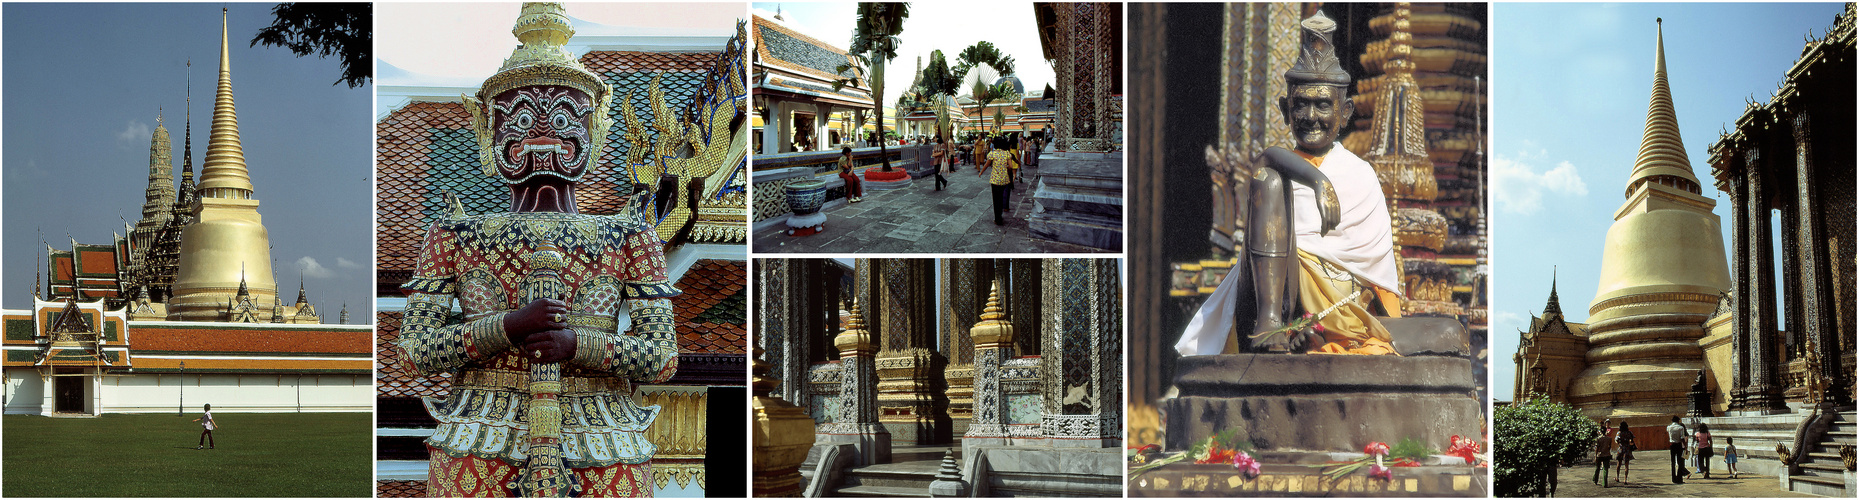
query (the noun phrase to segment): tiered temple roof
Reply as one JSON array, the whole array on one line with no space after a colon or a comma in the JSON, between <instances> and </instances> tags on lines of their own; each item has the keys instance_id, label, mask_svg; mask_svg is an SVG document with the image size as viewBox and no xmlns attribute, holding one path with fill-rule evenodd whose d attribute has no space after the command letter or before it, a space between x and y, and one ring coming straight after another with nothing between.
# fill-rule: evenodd
<instances>
[{"instance_id":1,"label":"tiered temple roof","mask_svg":"<svg viewBox=\"0 0 1859 500\"><path fill-rule=\"evenodd\" d=\"M752 81L756 93L806 97L839 105L871 109L873 101L868 85L848 86L834 91L832 81L850 76L852 72L841 73L836 70L839 65L857 66L844 49L793 30L782 22L754 15L752 31L755 53Z\"/></svg>"}]
</instances>

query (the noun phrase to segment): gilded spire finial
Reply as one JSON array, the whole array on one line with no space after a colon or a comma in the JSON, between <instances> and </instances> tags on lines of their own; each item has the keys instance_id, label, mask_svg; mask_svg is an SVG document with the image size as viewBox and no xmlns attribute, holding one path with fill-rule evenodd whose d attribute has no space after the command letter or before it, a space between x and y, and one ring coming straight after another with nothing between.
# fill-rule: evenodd
<instances>
[{"instance_id":1,"label":"gilded spire finial","mask_svg":"<svg viewBox=\"0 0 1859 500\"><path fill-rule=\"evenodd\" d=\"M866 331L861 309L857 300L855 298L848 313L849 317L847 328L833 339L834 344L843 356L855 353L869 353L875 351L869 332Z\"/></svg>"},{"instance_id":2,"label":"gilded spire finial","mask_svg":"<svg viewBox=\"0 0 1859 500\"><path fill-rule=\"evenodd\" d=\"M1646 180L1659 177L1670 177L1684 180L1690 184L1694 193L1698 182L1692 171L1687 154L1683 146L1667 77L1667 68L1663 40L1663 27L1662 18L1656 18L1657 27L1655 51L1655 68L1654 83L1640 149L1627 185L1626 195L1631 196L1633 191Z\"/></svg>"},{"instance_id":3,"label":"gilded spire finial","mask_svg":"<svg viewBox=\"0 0 1859 500\"><path fill-rule=\"evenodd\" d=\"M984 321L997 320L1006 317L1004 310L1000 307L999 280L990 282L990 290L988 298L982 314L980 318Z\"/></svg>"},{"instance_id":4,"label":"gilded spire finial","mask_svg":"<svg viewBox=\"0 0 1859 500\"><path fill-rule=\"evenodd\" d=\"M220 65L209 143L199 185L203 197L218 198L250 199L253 189L243 154L231 81L230 55L227 14L226 9L222 9L222 23Z\"/></svg>"}]
</instances>

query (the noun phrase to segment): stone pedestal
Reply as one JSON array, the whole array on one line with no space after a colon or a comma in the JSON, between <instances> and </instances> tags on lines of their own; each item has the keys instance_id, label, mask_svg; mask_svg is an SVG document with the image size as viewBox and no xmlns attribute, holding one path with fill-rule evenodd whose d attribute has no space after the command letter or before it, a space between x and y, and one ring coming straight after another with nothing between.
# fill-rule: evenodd
<instances>
[{"instance_id":1,"label":"stone pedestal","mask_svg":"<svg viewBox=\"0 0 1859 500\"><path fill-rule=\"evenodd\" d=\"M1006 315L1002 312L998 281L992 288L981 321L972 328L970 334L974 341L976 351L974 369L974 410L964 440L966 446L1008 444L1008 405L1001 387L1002 363L1012 356L1013 325L1005 319Z\"/></svg>"},{"instance_id":2,"label":"stone pedestal","mask_svg":"<svg viewBox=\"0 0 1859 500\"><path fill-rule=\"evenodd\" d=\"M1436 449L1448 449L1450 435L1477 436L1483 423L1482 404L1475 398L1472 361L1461 357L1236 354L1184 357L1178 362L1176 384L1180 395L1158 401L1165 419L1165 448L1171 451L1185 450L1194 442L1226 429L1236 429L1261 452L1284 451L1323 452L1358 452L1369 442L1394 442L1407 438L1420 439Z\"/></svg>"},{"instance_id":3,"label":"stone pedestal","mask_svg":"<svg viewBox=\"0 0 1859 500\"><path fill-rule=\"evenodd\" d=\"M866 329L859 304L855 302L851 309L847 329L834 339L835 347L840 350L842 368L839 413L833 423L819 425L816 429L816 444L851 444L857 452L853 463L859 466L890 462L891 458L891 435L879 421L877 406L877 375L874 361L875 345Z\"/></svg>"},{"instance_id":4,"label":"stone pedestal","mask_svg":"<svg viewBox=\"0 0 1859 500\"><path fill-rule=\"evenodd\" d=\"M1042 155L1038 169L1039 184L1034 193L1035 208L1028 220L1029 231L1039 238L1117 251L1122 249L1123 206L1122 191L1122 153L1089 153L1072 152Z\"/></svg>"}]
</instances>

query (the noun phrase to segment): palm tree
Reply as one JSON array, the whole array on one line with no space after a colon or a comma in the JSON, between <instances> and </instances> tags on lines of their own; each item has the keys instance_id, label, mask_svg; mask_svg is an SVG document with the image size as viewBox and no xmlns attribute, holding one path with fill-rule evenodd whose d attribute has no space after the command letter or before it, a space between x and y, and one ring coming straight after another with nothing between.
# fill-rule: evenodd
<instances>
[{"instance_id":1,"label":"palm tree","mask_svg":"<svg viewBox=\"0 0 1859 500\"><path fill-rule=\"evenodd\" d=\"M954 69L955 74L964 74L977 65L985 63L995 69L1002 75L1014 75L1014 58L1001 52L995 45L987 41L981 41L966 48L958 54L957 65Z\"/></svg>"},{"instance_id":2,"label":"palm tree","mask_svg":"<svg viewBox=\"0 0 1859 500\"><path fill-rule=\"evenodd\" d=\"M873 2L860 2L858 6L855 30L848 51L852 56L855 64L869 68L868 80L876 110L875 116L878 124L883 171L893 171L883 139L885 130L882 103L885 64L897 56L896 49L899 43L897 36L902 32L904 20L908 17L909 3ZM848 84L858 86L859 76L853 64L842 64L835 69L842 75L850 75L845 78L833 81L834 91L838 90Z\"/></svg>"}]
</instances>

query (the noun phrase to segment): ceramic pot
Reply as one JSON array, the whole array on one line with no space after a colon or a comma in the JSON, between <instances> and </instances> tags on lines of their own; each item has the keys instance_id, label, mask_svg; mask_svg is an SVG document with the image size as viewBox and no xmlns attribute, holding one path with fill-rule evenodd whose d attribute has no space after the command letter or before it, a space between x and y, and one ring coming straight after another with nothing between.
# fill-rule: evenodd
<instances>
[{"instance_id":1,"label":"ceramic pot","mask_svg":"<svg viewBox=\"0 0 1859 500\"><path fill-rule=\"evenodd\" d=\"M786 198L794 215L808 215L817 212L825 202L827 189L826 182L818 179L805 179L786 184L785 189Z\"/></svg>"}]
</instances>

